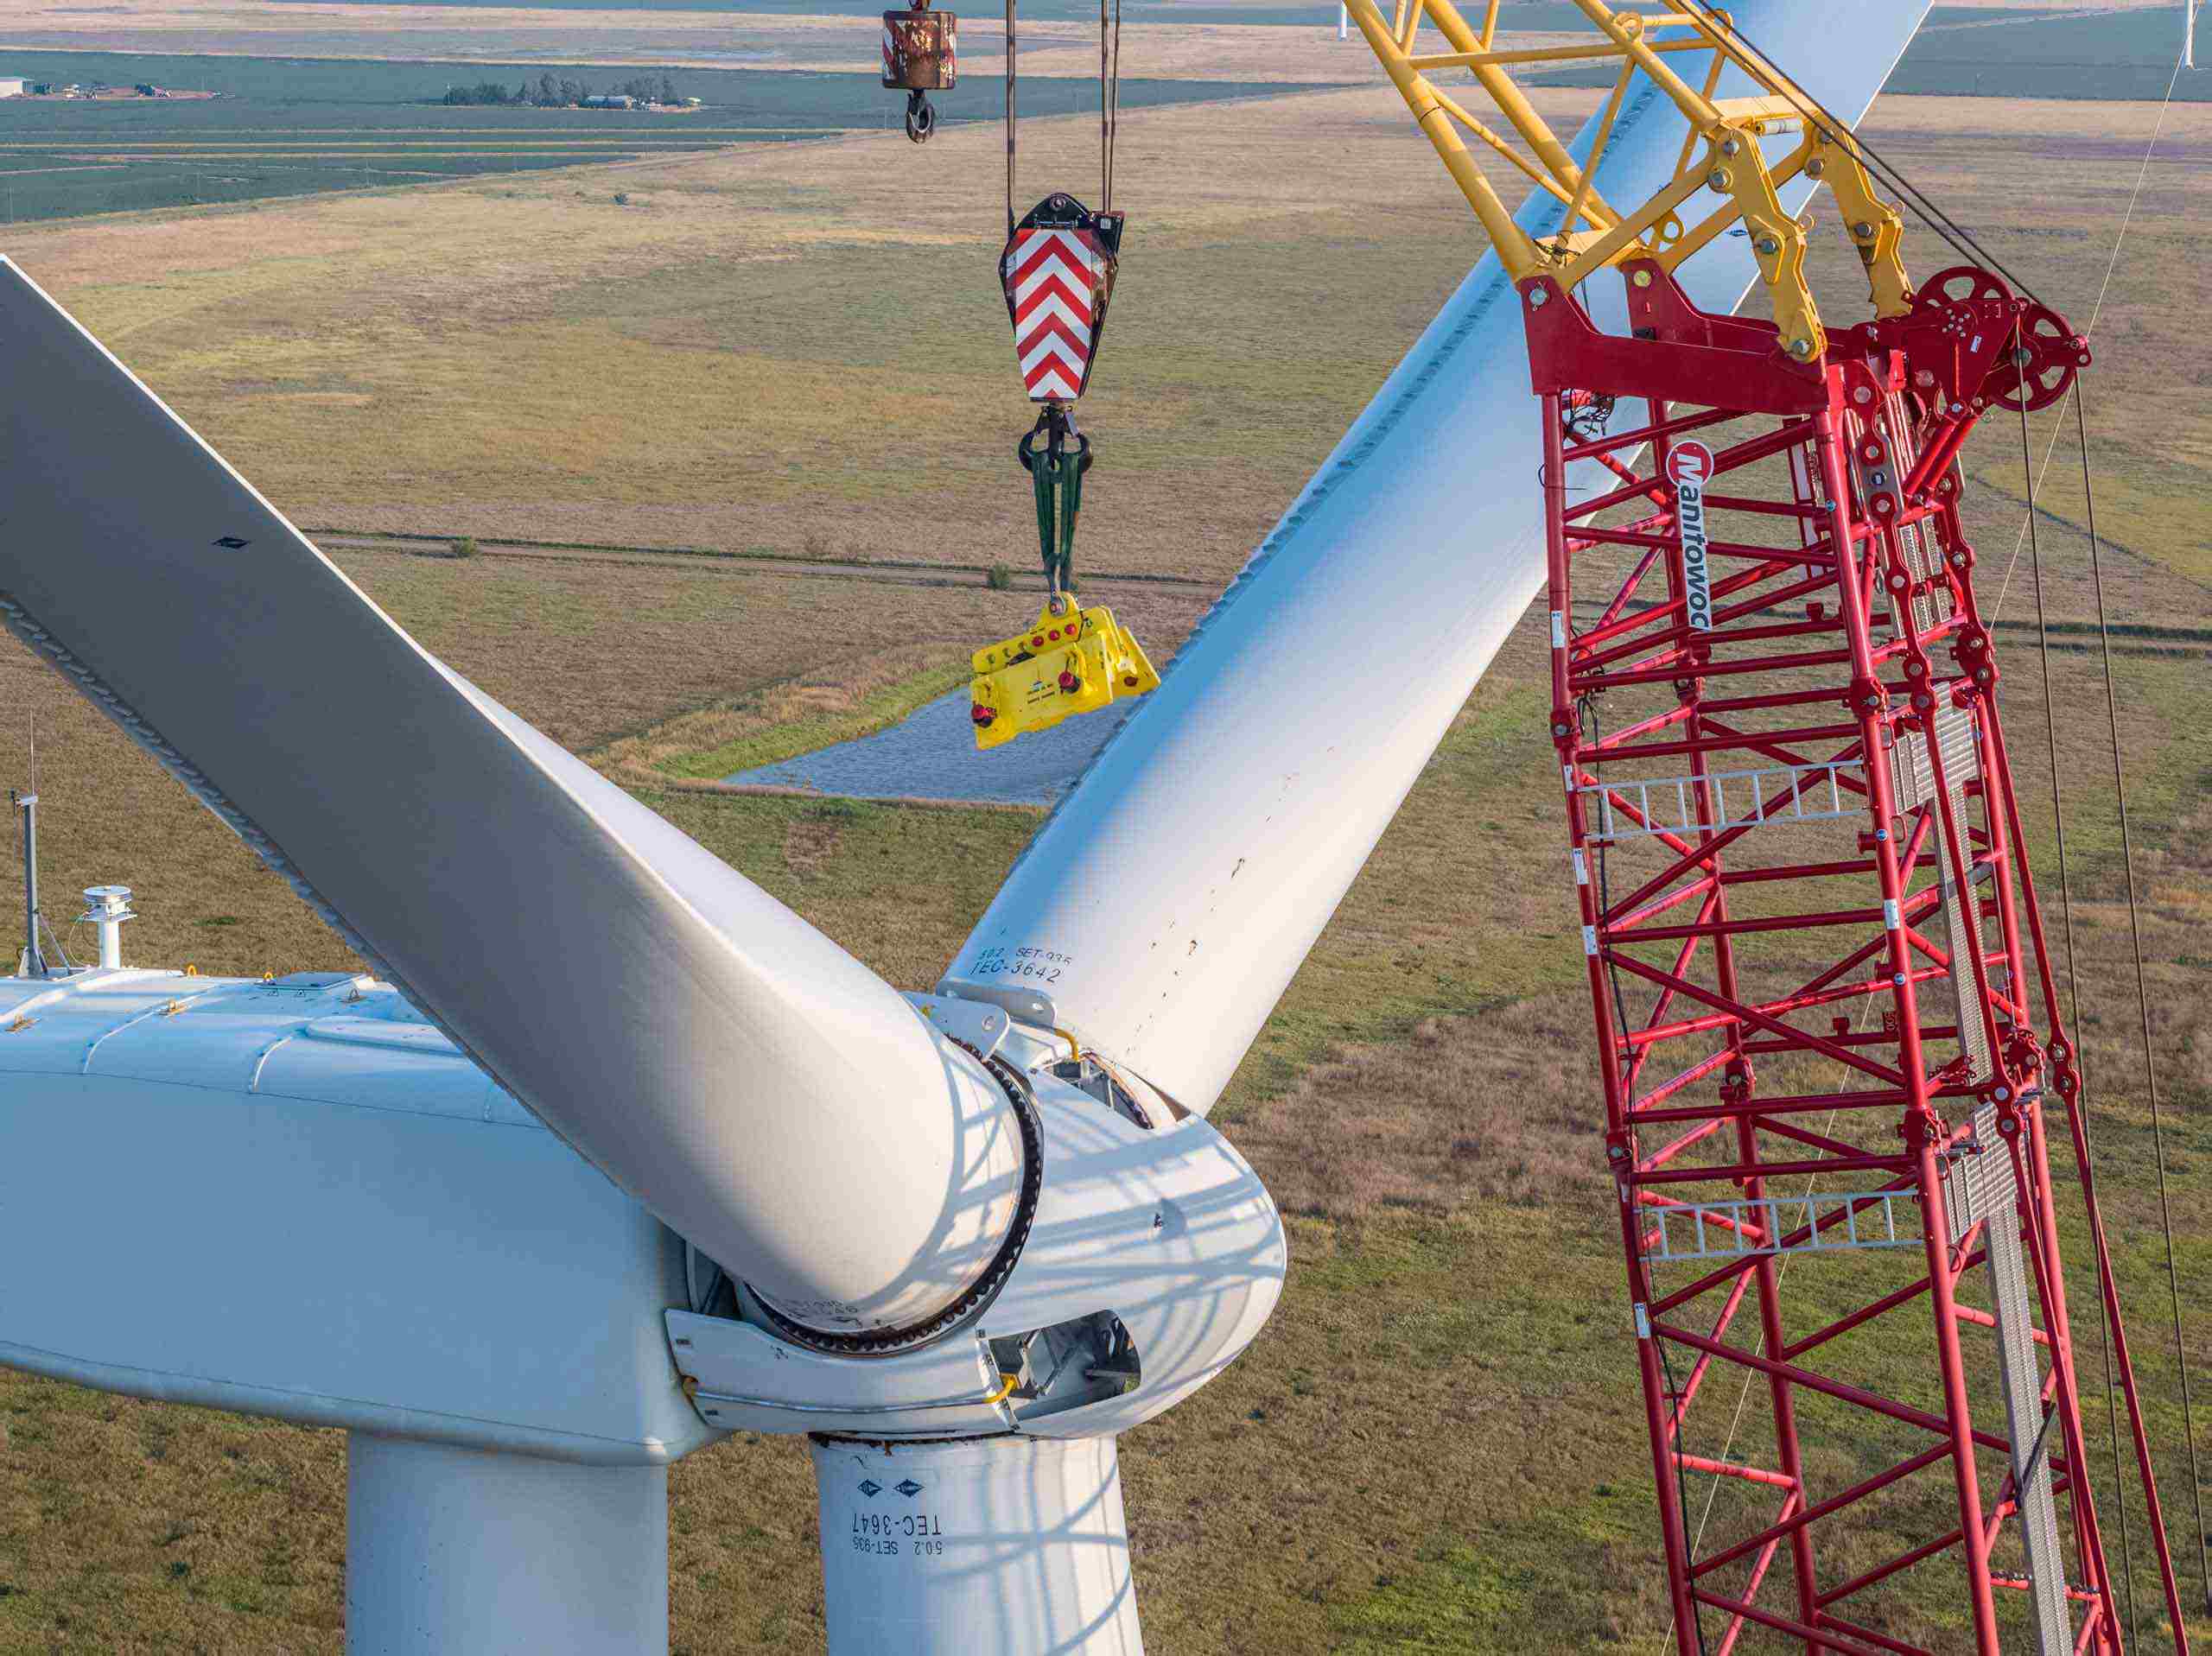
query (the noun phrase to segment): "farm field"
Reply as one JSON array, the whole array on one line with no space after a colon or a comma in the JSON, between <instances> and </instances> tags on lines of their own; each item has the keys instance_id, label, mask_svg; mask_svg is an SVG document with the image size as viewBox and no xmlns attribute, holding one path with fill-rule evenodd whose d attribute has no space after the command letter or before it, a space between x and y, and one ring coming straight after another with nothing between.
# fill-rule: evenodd
<instances>
[{"instance_id":1,"label":"farm field","mask_svg":"<svg viewBox=\"0 0 2212 1656\"><path fill-rule=\"evenodd\" d=\"M18 231L11 249L31 276L62 293L219 447L254 455L257 482L309 528L1033 567L1033 518L1009 445L1026 424L993 274L1004 157L995 130L962 126L918 151L894 132L769 151L754 147L406 191L358 192L242 217L232 209ZM1142 111L1126 120L1117 178L1132 219L1119 292L1084 419L1100 457L1087 487L1083 567L1225 581L1470 263L1478 233L1383 88ZM1972 232L2063 308L2092 313L2156 111L2147 106L1909 98L1884 105L1873 129L1885 153L1940 200L1963 201ZM2212 548L2191 505L2204 473L2212 365L2200 335L2142 323L2179 302L2159 260L2119 263L2094 339L2114 386L2158 375L2159 396L2099 395L2090 428L2110 479L2101 526L2123 547L2159 544L2196 578L2212 578ZM2199 242L2212 122L2193 105L2171 111L2134 211L2180 252ZM1078 117L1037 125L1024 149L1023 193L1096 180L1095 128ZM1988 443L1973 462L1992 485L2021 494L2018 452ZM1834 232L1814 238L1827 283L1858 282ZM1569 89L1541 94L1557 119L1572 120L1595 96ZM581 385L632 387L613 404L577 403ZM1910 250L1916 269L1940 269L1953 256L1923 241Z\"/></svg>"},{"instance_id":2,"label":"farm field","mask_svg":"<svg viewBox=\"0 0 2212 1656\"><path fill-rule=\"evenodd\" d=\"M900 984L931 980L1027 837L1035 814L734 796L690 782L717 744L830 741L887 718L1032 594L988 591L977 566L1030 567L1027 495L1006 450L1026 422L990 279L1001 157L988 130L949 130L921 155L877 134L303 201L20 228L7 248L295 518L319 530L485 537L474 559L433 559L430 543L333 544L339 563L434 651L608 771ZM1153 1646L1169 1653L1656 1651L1665 1626L1593 1100L1533 617L1478 688L1270 1023L1215 1118L1258 1164L1293 1228L1290 1289L1268 1332L1223 1379L1122 1445L1139 1588ZM1080 565L1192 584L1116 587L1112 600L1165 657L1468 265L1475 234L1389 93L1359 89L1148 111L1125 130L1120 186L1135 227L1085 425L1100 441ZM2097 320L2090 410L2142 864L2190 1349L2200 1370L2212 1336L2205 875L2212 865L2212 550L2201 507L2212 464L2212 395L2192 298L2162 273L2202 253L2212 123L2177 109L2134 211L2177 246L2118 266ZM0 1651L338 1650L344 1448L336 1436L0 1378ZM10 644L0 659L0 776L25 772L22 710L36 712L53 889L120 879L140 893L130 957L243 973L340 965L343 950L218 824ZM2186 1505L2143 1107L2131 1084L2125 932L2098 731L2080 493L2060 443L2037 532L2054 616L2068 794L2105 1185L2179 1539ZM2145 106L1901 98L1877 111L1875 141L2077 322L2094 311L2153 114ZM673 1478L676 1647L692 1653L820 1648L810 1474L791 1444L738 1437L683 1463ZM1974 451L1971 511L2015 697L2037 703L2018 453L1993 422ZM1080 116L1038 132L1028 178L1088 177L1096 132ZM1881 1624L1897 1637L1955 1640L1930 1579L1910 1579ZM2039 799L2045 765L2033 733L2016 735L2024 796ZM620 546L778 554L790 562L608 553ZM1835 1443L1823 1448L1839 1474L1892 1445ZM883 625L895 647L855 647L854 618ZM1832 250L1822 292L1848 294L1847 257ZM1592 99L1565 89L1544 95L1564 119ZM1285 694L1310 690L1313 664L1287 663Z\"/></svg>"},{"instance_id":3,"label":"farm field","mask_svg":"<svg viewBox=\"0 0 2212 1656\"><path fill-rule=\"evenodd\" d=\"M601 0L563 0L552 4L461 3L461 0L326 0L282 5L188 0L113 0L93 16L62 0L31 0L0 16L0 48L312 60L399 58L466 64L560 63L720 70L740 66L842 74L868 73L878 55L878 7L852 0L789 0L728 10L686 0L662 6L611 9ZM1936 5L1891 79L1891 90L1921 94L2086 98L2160 98L2178 49L2178 18L2171 0L1946 0ZM1335 6L1176 3L1124 7L1125 70L1134 76L1187 79L1376 83L1381 75L1359 41L1337 41ZM1044 0L1020 10L1021 67L1025 78L1085 79L1095 72L1096 9L1072 0ZM943 101L952 109L995 109L985 79L1003 72L1002 23L988 11L966 14L960 32L963 87ZM1540 44L1581 25L1568 0L1516 0L1500 14L1508 44ZM2210 97L2202 76L2176 80L2174 97L2193 102Z\"/></svg>"},{"instance_id":4,"label":"farm field","mask_svg":"<svg viewBox=\"0 0 2212 1656\"><path fill-rule=\"evenodd\" d=\"M50 85L153 85L217 93L210 99L0 99L0 223L13 224L97 213L247 202L276 197L533 171L590 162L617 163L756 143L779 143L855 128L897 132L900 105L881 92L876 75L698 68L669 72L679 95L701 98L706 106L686 113L443 104L448 86L493 82L513 92L552 81L613 92L637 70L561 62L467 63L151 56L29 50L9 54L9 71ZM1133 79L1122 86L1123 106L1136 111L1179 101L1255 96L1281 89L1264 84ZM1041 80L1027 101L1045 114L1085 106L1090 95L1077 81ZM948 125L994 114L998 97L975 86L965 105L943 111Z\"/></svg>"}]
</instances>

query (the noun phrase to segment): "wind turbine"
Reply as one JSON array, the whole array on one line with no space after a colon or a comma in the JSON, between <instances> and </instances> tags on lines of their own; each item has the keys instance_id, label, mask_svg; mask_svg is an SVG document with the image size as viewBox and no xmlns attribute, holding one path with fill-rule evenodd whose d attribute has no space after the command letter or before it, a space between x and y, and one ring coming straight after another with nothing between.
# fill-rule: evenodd
<instances>
[{"instance_id":1,"label":"wind turbine","mask_svg":"<svg viewBox=\"0 0 2212 1656\"><path fill-rule=\"evenodd\" d=\"M349 1430L347 1643L353 1652L645 1651L666 1645L665 1466L731 1429L808 1435L818 1477L831 1649L996 1656L1140 1650L1114 1439L1188 1395L1250 1343L1281 1293L1285 1239L1261 1181L1204 1117L1477 679L1543 580L1527 481L1537 464L1514 290L1486 255L1030 848L934 991L906 995L422 649L14 264L0 260L0 616L291 882L372 969L253 982L107 966L0 987L0 1363L106 1389ZM1745 0L1738 13L1832 110L1861 114L1920 20L1925 0ZM1670 105L1631 93L1598 170L1607 192L1632 196L1671 169L1684 130ZM1729 309L1754 273L1740 245L1716 242L1680 273L1698 304ZM1334 661L1334 694L1291 706L1255 662ZM1428 646L1408 669L1407 617Z\"/></svg>"}]
</instances>

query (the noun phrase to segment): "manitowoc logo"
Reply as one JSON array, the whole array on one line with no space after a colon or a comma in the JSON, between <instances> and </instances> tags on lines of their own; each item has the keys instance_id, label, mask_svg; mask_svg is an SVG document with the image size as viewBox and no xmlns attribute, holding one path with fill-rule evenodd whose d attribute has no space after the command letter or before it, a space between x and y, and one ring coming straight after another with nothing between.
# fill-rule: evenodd
<instances>
[{"instance_id":1,"label":"manitowoc logo","mask_svg":"<svg viewBox=\"0 0 2212 1656\"><path fill-rule=\"evenodd\" d=\"M1715 456L1708 447L1694 440L1683 440L1670 449L1665 470L1676 492L1676 514L1683 568L1688 623L1694 630L1711 631L1711 595L1704 490L1715 468Z\"/></svg>"}]
</instances>

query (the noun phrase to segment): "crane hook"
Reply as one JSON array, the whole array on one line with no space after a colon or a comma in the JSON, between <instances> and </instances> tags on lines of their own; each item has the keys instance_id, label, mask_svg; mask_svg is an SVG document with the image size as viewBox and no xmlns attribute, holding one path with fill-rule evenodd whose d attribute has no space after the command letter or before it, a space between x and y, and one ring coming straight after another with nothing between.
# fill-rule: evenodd
<instances>
[{"instance_id":1,"label":"crane hook","mask_svg":"<svg viewBox=\"0 0 2212 1656\"><path fill-rule=\"evenodd\" d=\"M883 11L882 86L908 92L905 119L906 136L917 144L926 142L935 130L938 117L926 95L930 91L950 89L957 81L957 15L931 9L930 0L917 0L909 9Z\"/></svg>"},{"instance_id":2,"label":"crane hook","mask_svg":"<svg viewBox=\"0 0 2212 1656\"><path fill-rule=\"evenodd\" d=\"M916 90L909 92L905 117L905 130L910 140L918 144L925 143L933 133L936 124L936 112L929 101L925 91Z\"/></svg>"}]
</instances>

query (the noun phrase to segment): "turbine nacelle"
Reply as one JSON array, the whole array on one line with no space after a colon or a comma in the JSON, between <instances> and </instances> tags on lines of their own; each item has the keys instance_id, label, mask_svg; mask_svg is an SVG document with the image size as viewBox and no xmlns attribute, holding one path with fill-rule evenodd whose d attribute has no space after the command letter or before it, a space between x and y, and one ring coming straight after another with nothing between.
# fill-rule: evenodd
<instances>
[{"instance_id":1,"label":"turbine nacelle","mask_svg":"<svg viewBox=\"0 0 2212 1656\"><path fill-rule=\"evenodd\" d=\"M665 1639L665 1466L735 1429L814 1437L836 1623L867 1649L868 1606L912 1627L903 1649L963 1649L976 1603L1002 1605L1018 1650L1137 1648L1113 1437L1185 1398L1249 1344L1280 1296L1287 1250L1276 1211L1250 1166L1205 1122L1138 1103L1051 1031L1019 1024L994 1004L910 996L969 1067L979 1157L994 1158L1001 1110L1027 1120L1010 1173L976 1182L981 1211L1014 1206L1020 1247L966 1309L926 1340L799 1331L568 1151L387 984L334 972L267 981L100 968L0 982L0 1252L46 1263L10 1283L2 1363L82 1385L352 1431L349 1609L356 1628L439 1627L433 1651L547 1647L634 1651ZM968 1291L991 1226L951 1223L944 1253L914 1274ZM162 1286L118 1317L109 1289L154 1263ZM1114 1634L1082 1647L1046 1636L1068 1621ZM572 1591L486 1592L500 1579L581 1583ZM897 1560L899 1593L865 1571ZM446 1513L426 1555L423 1512Z\"/></svg>"}]
</instances>

